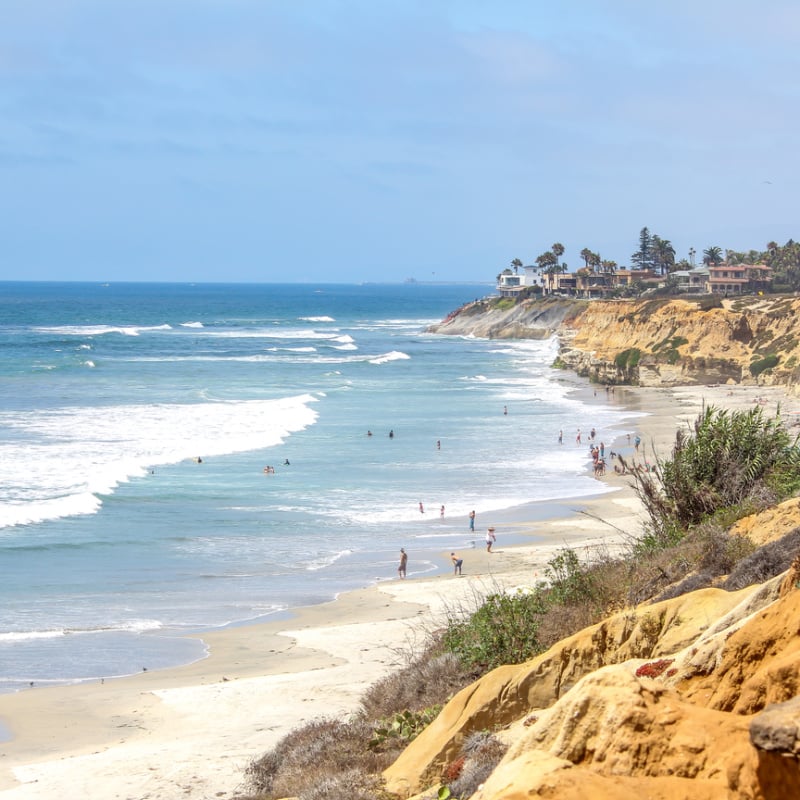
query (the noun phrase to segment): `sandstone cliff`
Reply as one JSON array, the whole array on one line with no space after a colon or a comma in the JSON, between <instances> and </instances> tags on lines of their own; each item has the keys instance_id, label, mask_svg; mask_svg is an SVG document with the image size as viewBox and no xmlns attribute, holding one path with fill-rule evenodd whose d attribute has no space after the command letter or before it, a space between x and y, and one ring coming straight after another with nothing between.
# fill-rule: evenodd
<instances>
[{"instance_id":1,"label":"sandstone cliff","mask_svg":"<svg viewBox=\"0 0 800 800\"><path fill-rule=\"evenodd\" d=\"M694 300L676 299L585 301L561 299L529 300L506 307L503 301L485 300L467 305L430 329L434 332L497 338L545 338L554 334L560 338L560 364L600 383L657 386L729 383L797 385L800 380L800 299L777 296L720 301L705 297Z\"/></svg>"},{"instance_id":2,"label":"sandstone cliff","mask_svg":"<svg viewBox=\"0 0 800 800\"><path fill-rule=\"evenodd\" d=\"M437 718L385 773L388 790L402 797L434 798L443 776L464 763L462 744L474 731L493 731L509 748L472 800L512 800L541 797L587 799L646 797L664 800L785 800L800 794L800 557L789 572L769 582L731 593L712 588L620 613L565 640L526 664L498 668L456 695ZM783 523L790 516L800 523L796 502L782 510ZM761 541L773 535L761 530Z\"/></svg>"}]
</instances>

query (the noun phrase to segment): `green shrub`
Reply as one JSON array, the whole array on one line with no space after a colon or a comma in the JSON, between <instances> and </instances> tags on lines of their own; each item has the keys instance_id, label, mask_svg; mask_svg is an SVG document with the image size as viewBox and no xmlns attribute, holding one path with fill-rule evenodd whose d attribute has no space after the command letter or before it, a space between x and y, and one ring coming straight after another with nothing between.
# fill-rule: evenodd
<instances>
[{"instance_id":1,"label":"green shrub","mask_svg":"<svg viewBox=\"0 0 800 800\"><path fill-rule=\"evenodd\" d=\"M499 592L488 595L482 605L466 619L455 619L451 614L441 644L448 651L454 653L465 666L477 666L488 670L500 665L521 663L542 651L537 635L541 613L546 609L542 589L538 587L529 593L519 591L513 594Z\"/></svg>"},{"instance_id":2,"label":"green shrub","mask_svg":"<svg viewBox=\"0 0 800 800\"><path fill-rule=\"evenodd\" d=\"M582 566L576 552L568 548L563 548L549 562L544 571L548 580L549 588L547 599L550 605L558 604L562 605L577 604L594 598L594 589L590 573Z\"/></svg>"},{"instance_id":3,"label":"green shrub","mask_svg":"<svg viewBox=\"0 0 800 800\"><path fill-rule=\"evenodd\" d=\"M615 358L615 364L618 368L623 370L636 367L638 365L641 355L641 351L637 348L630 348L619 353Z\"/></svg>"},{"instance_id":4,"label":"green shrub","mask_svg":"<svg viewBox=\"0 0 800 800\"><path fill-rule=\"evenodd\" d=\"M761 407L731 413L708 406L695 421L693 434L678 430L671 459L659 463L655 472L633 473L637 492L645 507L648 517L647 533L643 539L648 547L670 546L690 528L724 509L742 504L750 497L760 494L771 494L782 500L799 479L800 457L796 438L790 437L778 417L766 418Z\"/></svg>"},{"instance_id":5,"label":"green shrub","mask_svg":"<svg viewBox=\"0 0 800 800\"><path fill-rule=\"evenodd\" d=\"M779 360L778 356L774 354L770 354L750 364L750 371L754 378L763 372L774 367L778 364Z\"/></svg>"}]
</instances>

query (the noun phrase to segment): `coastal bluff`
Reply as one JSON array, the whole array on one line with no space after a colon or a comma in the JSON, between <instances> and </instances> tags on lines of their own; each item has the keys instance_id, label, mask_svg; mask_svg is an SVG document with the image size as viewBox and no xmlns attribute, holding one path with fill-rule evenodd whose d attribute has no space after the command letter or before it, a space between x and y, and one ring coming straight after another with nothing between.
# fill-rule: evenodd
<instances>
[{"instance_id":1,"label":"coastal bluff","mask_svg":"<svg viewBox=\"0 0 800 800\"><path fill-rule=\"evenodd\" d=\"M436 718L384 773L387 790L399 798L434 799L445 776L470 767L463 746L474 733L490 731L507 749L471 800L520 800L537 796L572 800L647 797L653 800L783 800L800 795L800 560L798 556L787 573L732 593L710 587L661 602L621 611L553 646L550 650L523 664L497 668L455 695ZM786 511L799 523L796 503Z\"/></svg>"},{"instance_id":2,"label":"coastal bluff","mask_svg":"<svg viewBox=\"0 0 800 800\"><path fill-rule=\"evenodd\" d=\"M492 297L470 303L451 313L445 320L429 327L428 332L501 339L544 339L557 335L559 342L558 365L603 384L660 387L723 384L782 385L794 394L800 390L800 298L781 296L723 298L705 295L690 299L582 300L566 298L529 299L518 302Z\"/></svg>"}]
</instances>

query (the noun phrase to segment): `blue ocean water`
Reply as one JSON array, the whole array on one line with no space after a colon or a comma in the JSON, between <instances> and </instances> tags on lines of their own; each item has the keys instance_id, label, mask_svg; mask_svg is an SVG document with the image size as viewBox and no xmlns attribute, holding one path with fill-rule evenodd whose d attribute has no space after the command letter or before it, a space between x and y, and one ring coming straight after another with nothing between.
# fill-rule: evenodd
<instances>
[{"instance_id":1,"label":"blue ocean water","mask_svg":"<svg viewBox=\"0 0 800 800\"><path fill-rule=\"evenodd\" d=\"M177 664L203 657L203 644L184 634L260 618L294 607L329 600L344 590L395 577L399 546L410 551L409 578L446 569L449 550L472 547L487 521L497 524L522 504L586 496L605 490L589 475L587 450L573 446L576 427L610 432L625 425L629 412L578 390L584 382L550 367L557 351L555 341L502 342L426 334L425 328L461 304L492 291L483 285L266 285L4 283L0 285L0 685L0 692L43 683L95 679ZM470 534L466 516L477 510L477 531ZM557 447L558 430L572 446Z\"/></svg>"}]
</instances>

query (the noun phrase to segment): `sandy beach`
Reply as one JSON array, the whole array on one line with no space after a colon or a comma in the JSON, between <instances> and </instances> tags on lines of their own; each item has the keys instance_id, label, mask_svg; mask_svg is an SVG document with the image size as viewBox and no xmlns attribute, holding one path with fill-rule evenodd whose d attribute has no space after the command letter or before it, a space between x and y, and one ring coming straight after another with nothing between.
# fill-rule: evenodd
<instances>
[{"instance_id":1,"label":"sandy beach","mask_svg":"<svg viewBox=\"0 0 800 800\"><path fill-rule=\"evenodd\" d=\"M32 689L0 697L0 721L12 737L0 744L0 799L29 800L69 796L126 800L233 797L241 786L247 764L276 743L286 732L315 717L347 715L357 709L360 693L380 676L402 664L405 656L442 617L443 609L469 603L494 588L527 585L543 577L543 568L554 552L565 546L582 549L623 547L639 530L640 506L628 478L610 471L602 479L610 491L588 500L575 499L572 515L535 523L521 515L516 522L497 526L497 543L492 554L478 548L465 554L464 573L460 579L447 572L430 578L386 581L370 588L345 594L333 602L299 610L288 619L256 625L234 627L201 636L210 651L207 658L186 666L100 682ZM692 421L704 404L733 409L749 408L758 402L771 415L779 404L792 429L800 422L800 399L786 395L782 387L715 386L666 389L617 388L614 395L619 403L645 413L629 433L641 435L639 460L668 455L677 427ZM635 455L626 433L621 431L605 449ZM504 535L534 533L536 544L504 545ZM564 431L564 447L575 447L574 432Z\"/></svg>"}]
</instances>

